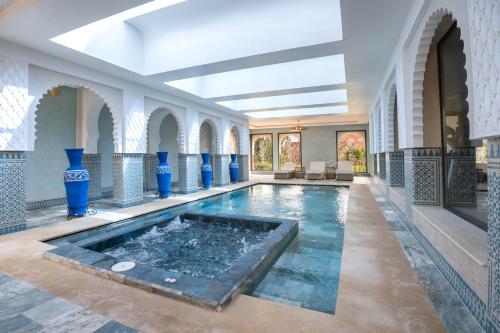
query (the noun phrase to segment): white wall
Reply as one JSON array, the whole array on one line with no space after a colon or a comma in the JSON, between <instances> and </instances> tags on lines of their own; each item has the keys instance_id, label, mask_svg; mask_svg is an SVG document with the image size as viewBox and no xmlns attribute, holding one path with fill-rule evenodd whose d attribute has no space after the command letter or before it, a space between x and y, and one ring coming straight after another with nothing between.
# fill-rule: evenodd
<instances>
[{"instance_id":1,"label":"white wall","mask_svg":"<svg viewBox=\"0 0 500 333\"><path fill-rule=\"evenodd\" d=\"M178 127L175 118L170 114L165 117L161 123L160 128L160 141L158 151L168 151L168 162L170 166L172 173L172 182L178 181L178 156L179 152L178 135Z\"/></svg>"},{"instance_id":2,"label":"white wall","mask_svg":"<svg viewBox=\"0 0 500 333\"><path fill-rule=\"evenodd\" d=\"M229 140L222 142L220 135L229 131L232 126L236 125L244 130L248 130L248 121L245 116L235 113L226 113L191 102L139 84L121 79L66 61L62 60L4 41L0 41L0 90L3 103L0 103L0 128L4 129L0 134L0 150L15 150L26 151L33 150L36 135L34 115L39 101L47 90L55 86L64 85L76 88L81 87L87 88L96 94L109 106L113 120L114 152L143 153L147 152L147 124L150 116L159 106L165 107L179 119L179 129L181 137L180 151L184 153L199 153L199 118L205 119L209 118L217 128L217 151L229 152ZM241 145L249 145L247 140ZM9 117L1 116L8 113ZM248 146L243 148L248 152Z\"/></svg>"},{"instance_id":3,"label":"white wall","mask_svg":"<svg viewBox=\"0 0 500 333\"><path fill-rule=\"evenodd\" d=\"M113 183L112 164L112 155L114 151L113 138L113 128L112 117L108 107L105 104L100 111L98 121L98 132L97 149L97 153L101 154L101 186L104 188L108 188L112 187Z\"/></svg>"},{"instance_id":4,"label":"white wall","mask_svg":"<svg viewBox=\"0 0 500 333\"><path fill-rule=\"evenodd\" d=\"M76 89L68 88L63 88L60 94L55 97L47 95L41 100L36 116L37 122L37 139L34 146L34 151L28 152L26 156L26 160L27 202L63 198L66 196L63 179L63 175L64 171L69 165L64 149L69 148L75 148L76 144Z\"/></svg>"},{"instance_id":5,"label":"white wall","mask_svg":"<svg viewBox=\"0 0 500 333\"><path fill-rule=\"evenodd\" d=\"M393 79L397 87L399 118L399 144L401 148L424 147L423 123L424 125L423 85L424 75L428 52L436 28L444 15L451 14L460 29L466 57L467 85L469 89L468 100L469 105L470 139L486 138L500 135L500 53L495 43L500 14L500 6L496 0L416 0L393 54L391 65L386 69L386 79L381 82L377 101L382 101L387 91L388 83ZM376 123L377 119L372 117L373 129L370 136L373 140L377 139ZM381 151L389 151L390 147L385 141ZM373 113L377 110L377 106L373 106Z\"/></svg>"}]
</instances>

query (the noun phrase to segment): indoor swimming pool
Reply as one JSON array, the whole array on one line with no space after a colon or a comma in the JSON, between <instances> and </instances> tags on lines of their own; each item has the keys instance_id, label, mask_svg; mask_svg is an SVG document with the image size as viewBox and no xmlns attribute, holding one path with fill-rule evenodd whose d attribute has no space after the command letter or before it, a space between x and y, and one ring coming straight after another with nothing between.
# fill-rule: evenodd
<instances>
[{"instance_id":1,"label":"indoor swimming pool","mask_svg":"<svg viewBox=\"0 0 500 333\"><path fill-rule=\"evenodd\" d=\"M201 200L55 239L48 242L58 247L46 253L46 258L75 267L75 261L82 267L76 267L108 278L170 296L174 296L201 305L219 309L228 304L236 292L327 313L334 313L338 288L349 187L332 186L259 184ZM118 262L133 262L137 265L128 272L113 273L111 267Z\"/></svg>"}]
</instances>

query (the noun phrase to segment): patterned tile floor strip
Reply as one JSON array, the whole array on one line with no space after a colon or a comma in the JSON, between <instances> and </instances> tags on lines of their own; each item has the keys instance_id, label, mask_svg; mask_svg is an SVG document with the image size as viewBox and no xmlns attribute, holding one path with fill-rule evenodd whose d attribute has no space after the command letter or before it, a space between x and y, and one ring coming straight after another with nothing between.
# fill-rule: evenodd
<instances>
[{"instance_id":1,"label":"patterned tile floor strip","mask_svg":"<svg viewBox=\"0 0 500 333\"><path fill-rule=\"evenodd\" d=\"M19 332L26 333L30 332L51 333L75 332L84 333L138 333L138 331L113 320L107 318L82 307L43 291L28 284L12 278L0 273L0 331L3 332L15 333Z\"/></svg>"},{"instance_id":2,"label":"patterned tile floor strip","mask_svg":"<svg viewBox=\"0 0 500 333\"><path fill-rule=\"evenodd\" d=\"M387 200L379 185L371 184L370 188L382 212L399 241L402 248L409 262L425 289L435 309L449 332L458 333L462 333L484 332L482 328L465 306L441 273L435 264L404 224L402 220L403 216L401 211L394 204Z\"/></svg>"}]
</instances>

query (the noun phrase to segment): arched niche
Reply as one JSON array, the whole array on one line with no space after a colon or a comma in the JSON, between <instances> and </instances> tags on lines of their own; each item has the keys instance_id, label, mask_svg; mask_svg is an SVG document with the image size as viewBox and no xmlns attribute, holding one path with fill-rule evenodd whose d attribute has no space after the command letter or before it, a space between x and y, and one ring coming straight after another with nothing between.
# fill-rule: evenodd
<instances>
[{"instance_id":1,"label":"arched niche","mask_svg":"<svg viewBox=\"0 0 500 333\"><path fill-rule=\"evenodd\" d=\"M233 126L230 131L230 153L233 154L240 154L241 150L240 143L240 134L239 130L237 126Z\"/></svg>"}]
</instances>

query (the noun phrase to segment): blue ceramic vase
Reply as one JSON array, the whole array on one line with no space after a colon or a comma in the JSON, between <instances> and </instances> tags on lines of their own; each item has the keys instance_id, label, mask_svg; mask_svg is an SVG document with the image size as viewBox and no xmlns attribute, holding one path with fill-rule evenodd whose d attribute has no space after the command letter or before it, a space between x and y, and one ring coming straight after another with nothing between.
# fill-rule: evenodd
<instances>
[{"instance_id":1,"label":"blue ceramic vase","mask_svg":"<svg viewBox=\"0 0 500 333\"><path fill-rule=\"evenodd\" d=\"M64 183L65 185L69 216L84 216L87 212L89 179L89 173L82 165L83 149L77 148L75 149L65 149L70 165L64 172Z\"/></svg>"},{"instance_id":2,"label":"blue ceramic vase","mask_svg":"<svg viewBox=\"0 0 500 333\"><path fill-rule=\"evenodd\" d=\"M239 166L237 160L237 154L230 154L231 160L231 161L229 164L229 169L230 179L231 183L237 183L238 181L238 176Z\"/></svg>"},{"instance_id":3,"label":"blue ceramic vase","mask_svg":"<svg viewBox=\"0 0 500 333\"><path fill-rule=\"evenodd\" d=\"M159 162L158 166L156 168L156 172L159 194L159 198L166 198L170 196L171 190L171 177L172 173L167 161L168 156L168 152L156 152Z\"/></svg>"},{"instance_id":4,"label":"blue ceramic vase","mask_svg":"<svg viewBox=\"0 0 500 333\"><path fill-rule=\"evenodd\" d=\"M212 181L212 167L210 163L210 153L201 153L202 159L201 172L202 182L203 188L207 189L211 187Z\"/></svg>"}]
</instances>

